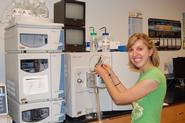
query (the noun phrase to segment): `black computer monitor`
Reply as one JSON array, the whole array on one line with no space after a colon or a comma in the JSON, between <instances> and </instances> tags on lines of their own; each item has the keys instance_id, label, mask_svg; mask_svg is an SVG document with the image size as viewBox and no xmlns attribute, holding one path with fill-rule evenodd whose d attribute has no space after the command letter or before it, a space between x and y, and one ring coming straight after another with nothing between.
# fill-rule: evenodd
<instances>
[{"instance_id":1,"label":"black computer monitor","mask_svg":"<svg viewBox=\"0 0 185 123\"><path fill-rule=\"evenodd\" d=\"M85 2L72 0L63 0L54 4L54 22L59 23L64 23L65 26L85 26Z\"/></svg>"},{"instance_id":2,"label":"black computer monitor","mask_svg":"<svg viewBox=\"0 0 185 123\"><path fill-rule=\"evenodd\" d=\"M173 58L173 68L174 78L177 79L185 79L185 57L176 57L178 58Z\"/></svg>"},{"instance_id":3,"label":"black computer monitor","mask_svg":"<svg viewBox=\"0 0 185 123\"><path fill-rule=\"evenodd\" d=\"M85 39L85 28L81 27L65 26L64 29L64 44L65 46L64 51L67 52L85 52L86 48L85 50L86 46Z\"/></svg>"}]
</instances>

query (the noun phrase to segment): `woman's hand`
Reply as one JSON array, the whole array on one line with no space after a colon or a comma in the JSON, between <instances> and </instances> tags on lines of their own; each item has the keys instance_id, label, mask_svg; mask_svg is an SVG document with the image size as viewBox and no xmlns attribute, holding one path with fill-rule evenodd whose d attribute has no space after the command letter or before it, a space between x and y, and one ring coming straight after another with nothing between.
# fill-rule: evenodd
<instances>
[{"instance_id":1,"label":"woman's hand","mask_svg":"<svg viewBox=\"0 0 185 123\"><path fill-rule=\"evenodd\" d=\"M111 71L111 67L110 69L109 65L103 64L98 64L97 66L96 64L95 71L96 73L102 77L109 76L109 72Z\"/></svg>"},{"instance_id":2,"label":"woman's hand","mask_svg":"<svg viewBox=\"0 0 185 123\"><path fill-rule=\"evenodd\" d=\"M110 66L111 65L106 64L102 64L102 67L110 74L114 73L113 72Z\"/></svg>"}]
</instances>

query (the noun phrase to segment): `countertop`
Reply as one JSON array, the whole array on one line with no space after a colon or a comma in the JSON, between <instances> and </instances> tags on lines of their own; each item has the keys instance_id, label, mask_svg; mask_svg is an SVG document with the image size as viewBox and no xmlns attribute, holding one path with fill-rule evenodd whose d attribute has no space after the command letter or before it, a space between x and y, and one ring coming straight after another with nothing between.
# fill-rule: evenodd
<instances>
[{"instance_id":1,"label":"countertop","mask_svg":"<svg viewBox=\"0 0 185 123\"><path fill-rule=\"evenodd\" d=\"M93 113L94 117L90 119L88 119L84 116L83 116L76 118L71 118L68 116L66 116L66 120L62 123L86 123L91 121L95 121L98 120L95 113L94 115ZM127 110L129 111L112 111L102 112L102 119L108 118L111 117L123 115L132 113L131 112L131 110Z\"/></svg>"},{"instance_id":2,"label":"countertop","mask_svg":"<svg viewBox=\"0 0 185 123\"><path fill-rule=\"evenodd\" d=\"M95 116L93 118L89 119L88 119L84 116L83 116L76 118L71 118L68 116L66 116L66 120L62 123L86 123L92 121L97 121L98 119L96 118L96 114L92 114ZM117 116L129 114L131 113L131 110L127 110L129 111L113 111L103 112L102 115L102 119L104 119ZM168 105L168 103L164 103L163 107L166 107L179 104L181 103L185 103L185 100L180 100L182 101L179 101L171 103L171 101Z\"/></svg>"}]
</instances>

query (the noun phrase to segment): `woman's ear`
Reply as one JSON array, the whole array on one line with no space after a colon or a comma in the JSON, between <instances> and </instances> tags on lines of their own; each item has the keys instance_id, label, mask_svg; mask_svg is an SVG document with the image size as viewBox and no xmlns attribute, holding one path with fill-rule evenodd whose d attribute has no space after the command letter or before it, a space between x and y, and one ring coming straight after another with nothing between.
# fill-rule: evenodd
<instances>
[{"instance_id":1,"label":"woman's ear","mask_svg":"<svg viewBox=\"0 0 185 123\"><path fill-rule=\"evenodd\" d=\"M154 51L155 50L151 49L149 51L149 56L152 56Z\"/></svg>"}]
</instances>

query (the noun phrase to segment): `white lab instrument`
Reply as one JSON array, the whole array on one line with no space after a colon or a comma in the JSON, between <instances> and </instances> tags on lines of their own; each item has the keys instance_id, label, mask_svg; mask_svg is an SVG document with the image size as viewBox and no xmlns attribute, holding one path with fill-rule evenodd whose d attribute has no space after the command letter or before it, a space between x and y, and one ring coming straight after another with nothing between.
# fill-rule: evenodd
<instances>
[{"instance_id":1,"label":"white lab instrument","mask_svg":"<svg viewBox=\"0 0 185 123\"><path fill-rule=\"evenodd\" d=\"M9 114L8 113L8 109L7 98L6 86L5 83L1 82L0 83L0 116L5 115Z\"/></svg>"},{"instance_id":2,"label":"white lab instrument","mask_svg":"<svg viewBox=\"0 0 185 123\"><path fill-rule=\"evenodd\" d=\"M63 99L65 95L64 94L64 88L65 90L64 83L65 80L64 75L64 54L62 53L50 53L50 67L51 65L50 71L51 79L50 83L51 87L51 97L52 101L54 99Z\"/></svg>"},{"instance_id":3,"label":"white lab instrument","mask_svg":"<svg viewBox=\"0 0 185 123\"><path fill-rule=\"evenodd\" d=\"M65 97L64 96L64 71L63 73L64 68L63 59L63 55L60 53L19 53L21 54L8 53L5 57L6 61L6 65L7 91L9 96L19 102L20 104L25 103L40 101L47 100L51 100L61 98Z\"/></svg>"},{"instance_id":4,"label":"white lab instrument","mask_svg":"<svg viewBox=\"0 0 185 123\"><path fill-rule=\"evenodd\" d=\"M85 53L69 53L65 54L65 75L66 99L66 114L70 116L71 117L77 117L88 114L93 113L91 112L96 113L96 92L94 88L97 87L99 88L100 104L100 111L104 112L109 111L126 110L130 110L132 109L131 105L125 105L119 106L114 103L111 98L107 91L103 82L98 76L90 73L92 71L93 71L96 64L101 56L104 58L103 63L109 64L122 82L123 82L126 87L131 87L136 82L138 77L138 73L130 70L128 66L128 57L127 52L87 52ZM95 84L92 83L94 80Z\"/></svg>"},{"instance_id":5,"label":"white lab instrument","mask_svg":"<svg viewBox=\"0 0 185 123\"><path fill-rule=\"evenodd\" d=\"M83 52L79 53L66 53L65 56L65 83L66 93L65 91L66 97L66 114L71 117L77 117L88 114L94 112L95 114L96 110L96 100L95 89L91 87L88 87L88 82L90 82L86 79L89 79L86 75L94 70L95 65L98 61L101 55L102 59L103 57L103 62L109 64L111 64L111 53L96 52ZM97 85L101 85L101 88L99 89L100 101L100 105L101 111L108 111L112 110L112 101L106 89L103 85L102 81L95 81L97 82L101 82L101 84L95 84Z\"/></svg>"},{"instance_id":6,"label":"white lab instrument","mask_svg":"<svg viewBox=\"0 0 185 123\"><path fill-rule=\"evenodd\" d=\"M15 123L26 123L30 122L35 123L54 123L63 122L65 118L64 107L64 100L47 101L23 104L20 104L13 99L8 97L9 111L10 116L12 117Z\"/></svg>"},{"instance_id":7,"label":"white lab instrument","mask_svg":"<svg viewBox=\"0 0 185 123\"><path fill-rule=\"evenodd\" d=\"M5 48L6 52L26 51L60 51L63 49L64 33L63 28L62 30L63 24L51 23L28 23L18 22L13 25L10 25L10 26L6 28L5 35Z\"/></svg>"},{"instance_id":8,"label":"white lab instrument","mask_svg":"<svg viewBox=\"0 0 185 123\"><path fill-rule=\"evenodd\" d=\"M31 101L44 100L49 100L50 96L51 89L49 83L50 85L50 55L46 53L38 54L29 53L23 54L17 54L11 53L13 54L8 53L10 54L6 54L5 58L6 60L6 71L7 85L7 89L8 95L15 99L16 100L20 103L26 103Z\"/></svg>"}]
</instances>

